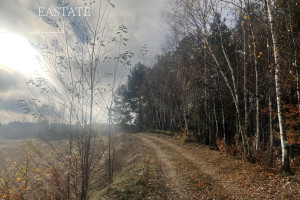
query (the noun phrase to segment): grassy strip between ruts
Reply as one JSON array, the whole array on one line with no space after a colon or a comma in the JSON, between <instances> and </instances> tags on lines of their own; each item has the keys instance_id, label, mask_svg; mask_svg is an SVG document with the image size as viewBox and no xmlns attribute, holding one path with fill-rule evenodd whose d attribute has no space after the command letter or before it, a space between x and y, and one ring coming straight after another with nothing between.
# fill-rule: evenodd
<instances>
[{"instance_id":1,"label":"grassy strip between ruts","mask_svg":"<svg viewBox=\"0 0 300 200\"><path fill-rule=\"evenodd\" d=\"M93 193L92 199L114 199L118 200L127 199L135 200L142 199L167 199L166 194L166 190L164 186L164 180L162 180L162 173L161 166L157 159L155 155L155 151L144 146L140 140L129 135L130 139L126 141L129 142L129 152L125 155L124 160L132 160L127 163L121 171L117 173L112 184L109 185L103 189Z\"/></svg>"},{"instance_id":2,"label":"grassy strip between ruts","mask_svg":"<svg viewBox=\"0 0 300 200\"><path fill-rule=\"evenodd\" d=\"M198 169L196 165L192 163L187 159L182 156L175 150L167 146L165 146L161 143L157 141L154 141L158 144L160 144L161 149L168 155L173 163L176 170L179 176L183 178L184 182L189 190L190 196L192 198L213 199L222 199L227 198L224 193L224 187L219 184L208 174L202 173Z\"/></svg>"},{"instance_id":3,"label":"grassy strip between ruts","mask_svg":"<svg viewBox=\"0 0 300 200\"><path fill-rule=\"evenodd\" d=\"M162 184L160 171L159 166L155 161L145 157L142 159L142 163L138 163L133 165L126 168L120 173L116 176L113 183L104 189L100 191L98 195L99 195L100 199L132 199L166 199L164 188Z\"/></svg>"}]
</instances>

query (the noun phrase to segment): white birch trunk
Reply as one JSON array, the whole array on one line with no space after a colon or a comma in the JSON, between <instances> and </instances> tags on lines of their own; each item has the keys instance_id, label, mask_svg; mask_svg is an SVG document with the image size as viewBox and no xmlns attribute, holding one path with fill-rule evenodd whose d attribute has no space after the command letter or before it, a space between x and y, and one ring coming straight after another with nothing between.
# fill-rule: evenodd
<instances>
[{"instance_id":1,"label":"white birch trunk","mask_svg":"<svg viewBox=\"0 0 300 200\"><path fill-rule=\"evenodd\" d=\"M244 150L245 155L249 155L249 145L247 136L245 134L242 119L240 110L239 105L239 100L236 85L234 84L236 84L232 68L230 62L228 64L228 67L231 68L231 73L232 81L234 86L232 90L232 88L227 77L220 67L220 65L216 57L207 41L206 42L206 43L208 46L210 52L216 64L218 70L222 76L224 80L226 85L228 88L233 99L233 100L237 114L237 126L238 132L240 132L241 133ZM222 45L222 49L227 62L229 61L229 59L224 49L223 42Z\"/></svg>"},{"instance_id":2,"label":"white birch trunk","mask_svg":"<svg viewBox=\"0 0 300 200\"><path fill-rule=\"evenodd\" d=\"M275 33L274 27L274 23L272 13L271 3L270 0L266 0L267 4L267 8L269 17L270 29L272 37L273 42L273 46L275 65L275 77L276 95L277 107L280 132L280 136L282 153L282 163L281 168L282 172L289 172L290 170L290 164L287 145L287 139L285 123L285 119L283 106L282 95L283 91L281 83L281 76L279 60L280 58L278 45L277 47L277 37Z\"/></svg>"},{"instance_id":3,"label":"white birch trunk","mask_svg":"<svg viewBox=\"0 0 300 200\"><path fill-rule=\"evenodd\" d=\"M240 110L239 105L239 98L236 83L234 72L229 58L225 50L222 39L222 34L219 26L219 30L221 38L221 45L222 51L227 63L227 65L229 69L230 70L233 87L234 96L235 100L235 104L238 120L239 130L241 134L242 138L243 145L244 149L244 153L248 156L249 156L249 145L248 138L245 132L245 127L243 124Z\"/></svg>"},{"instance_id":4,"label":"white birch trunk","mask_svg":"<svg viewBox=\"0 0 300 200\"><path fill-rule=\"evenodd\" d=\"M243 33L243 59L244 71L243 76L244 82L243 86L244 94L244 110L245 114L244 119L245 133L247 136L249 122L248 111L248 103L247 99L248 95L247 80L247 71L246 54L246 35L245 31L244 26L242 27Z\"/></svg>"},{"instance_id":5,"label":"white birch trunk","mask_svg":"<svg viewBox=\"0 0 300 200\"><path fill-rule=\"evenodd\" d=\"M260 110L259 97L258 80L258 68L257 51L255 38L254 33L252 28L251 26L251 30L253 41L253 52L255 68L255 93L256 111L256 117L255 115L256 123L256 134L255 132L256 138L256 142L255 149L258 150L259 148L260 139L261 137L259 127L260 120L259 116Z\"/></svg>"},{"instance_id":6,"label":"white birch trunk","mask_svg":"<svg viewBox=\"0 0 300 200\"><path fill-rule=\"evenodd\" d=\"M269 164L271 164L273 160L273 150L274 140L273 131L272 114L272 104L271 97L271 93L270 91L269 98Z\"/></svg>"}]
</instances>

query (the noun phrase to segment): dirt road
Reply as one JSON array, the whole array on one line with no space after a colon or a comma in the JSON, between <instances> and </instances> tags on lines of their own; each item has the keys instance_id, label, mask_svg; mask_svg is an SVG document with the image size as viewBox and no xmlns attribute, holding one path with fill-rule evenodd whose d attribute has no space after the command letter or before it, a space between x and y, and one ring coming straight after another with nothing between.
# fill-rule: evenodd
<instances>
[{"instance_id":1,"label":"dirt road","mask_svg":"<svg viewBox=\"0 0 300 200\"><path fill-rule=\"evenodd\" d=\"M165 136L149 134L138 134L134 136L145 144L147 147L155 150L157 159L161 165L165 187L168 188L169 193L168 195L169 199L298 199L300 197L298 179L294 182L289 178L281 177L277 175L260 171L259 166L229 157L224 157L217 151L209 150L207 147L195 144L187 144L181 143L169 137Z\"/></svg>"}]
</instances>

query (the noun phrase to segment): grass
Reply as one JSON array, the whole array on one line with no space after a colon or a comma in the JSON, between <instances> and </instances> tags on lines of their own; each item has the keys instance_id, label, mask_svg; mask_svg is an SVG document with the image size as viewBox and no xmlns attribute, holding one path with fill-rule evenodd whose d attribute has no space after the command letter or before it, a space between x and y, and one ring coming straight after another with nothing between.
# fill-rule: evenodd
<instances>
[{"instance_id":1,"label":"grass","mask_svg":"<svg viewBox=\"0 0 300 200\"><path fill-rule=\"evenodd\" d=\"M149 131L153 133L166 135L170 136L174 136L176 134L174 132L162 130L157 129L153 129L155 130Z\"/></svg>"},{"instance_id":2,"label":"grass","mask_svg":"<svg viewBox=\"0 0 300 200\"><path fill-rule=\"evenodd\" d=\"M138 163L127 167L118 174L115 178L113 183L107 187L100 191L91 199L112 199L125 200L129 199L133 200L144 199L166 199L164 190L160 180L160 170L157 166L157 164L153 163L155 161L150 161L145 157L143 163Z\"/></svg>"},{"instance_id":3,"label":"grass","mask_svg":"<svg viewBox=\"0 0 300 200\"><path fill-rule=\"evenodd\" d=\"M98 190L95 188L91 199L103 199L101 200L110 199L124 200L157 199L166 199L166 192L163 183L165 182L161 178L161 168L156 158L153 150L145 147L141 143L138 139L132 137L127 139L126 143L128 152L122 155L125 162L123 162L124 165L122 169L118 172L114 178L113 183L104 188Z\"/></svg>"}]
</instances>

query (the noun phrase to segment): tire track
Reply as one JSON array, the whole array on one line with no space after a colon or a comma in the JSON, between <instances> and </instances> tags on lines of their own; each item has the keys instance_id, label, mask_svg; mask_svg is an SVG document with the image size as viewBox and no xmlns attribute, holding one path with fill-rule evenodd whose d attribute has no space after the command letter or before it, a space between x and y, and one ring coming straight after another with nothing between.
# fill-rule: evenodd
<instances>
[{"instance_id":1,"label":"tire track","mask_svg":"<svg viewBox=\"0 0 300 200\"><path fill-rule=\"evenodd\" d=\"M143 137L145 136L138 135L137 137L144 143L151 148L155 150L156 154L158 160L162 166L162 170L164 181L166 184L166 188L168 188L169 192L168 196L170 200L183 199L198 199L195 197L189 196L189 194L188 189L184 186L185 184L184 183L178 174L176 170L175 165L171 160L171 159L160 146L155 143L151 138Z\"/></svg>"},{"instance_id":2,"label":"tire track","mask_svg":"<svg viewBox=\"0 0 300 200\"><path fill-rule=\"evenodd\" d=\"M174 153L176 153L183 157L196 166L198 171L202 173L206 174L212 177L216 183L222 186L224 197L227 199L253 199L254 190L250 195L248 190L241 188L239 184L236 184L227 177L227 176L220 173L219 169L212 164L205 161L201 158L201 154L198 152L195 156L195 150L193 153L191 149L186 149L175 144L167 139L150 135L151 134L138 134L137 136L150 146L159 149L161 153L161 147L167 147ZM165 152L157 155L160 156L165 156L166 154ZM206 150L207 151L202 153L206 154L210 154L209 150ZM172 172L169 176L173 176ZM186 199L192 199L190 197Z\"/></svg>"}]
</instances>

